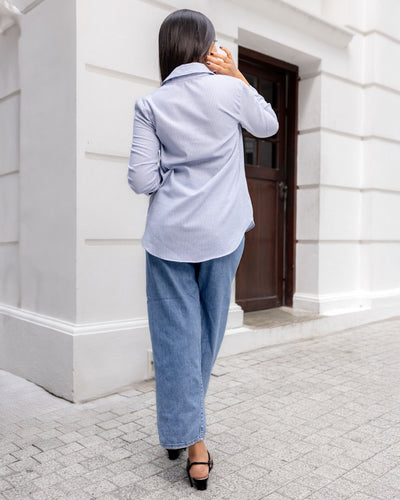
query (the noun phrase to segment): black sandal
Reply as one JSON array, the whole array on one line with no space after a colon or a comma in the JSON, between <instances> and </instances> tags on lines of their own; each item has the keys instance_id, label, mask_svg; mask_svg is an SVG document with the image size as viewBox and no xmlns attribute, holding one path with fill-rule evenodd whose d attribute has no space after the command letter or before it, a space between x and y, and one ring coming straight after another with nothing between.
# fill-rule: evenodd
<instances>
[{"instance_id":1,"label":"black sandal","mask_svg":"<svg viewBox=\"0 0 400 500\"><path fill-rule=\"evenodd\" d=\"M186 448L180 448L178 449L167 449L168 453L168 456L170 460L174 460L178 458L180 455L182 451L186 450Z\"/></svg>"},{"instance_id":2,"label":"black sandal","mask_svg":"<svg viewBox=\"0 0 400 500\"><path fill-rule=\"evenodd\" d=\"M207 488L207 483L209 476L205 477L207 478L197 479L192 477L189 472L192 465L201 464L208 465L209 467L209 472L210 472L213 466L213 459L211 459L210 454L207 449L208 457L208 462L194 462L190 463L189 457L187 460L187 464L186 469L189 479L191 486L192 487L193 487L193 483L195 484L198 490L206 490Z\"/></svg>"}]
</instances>

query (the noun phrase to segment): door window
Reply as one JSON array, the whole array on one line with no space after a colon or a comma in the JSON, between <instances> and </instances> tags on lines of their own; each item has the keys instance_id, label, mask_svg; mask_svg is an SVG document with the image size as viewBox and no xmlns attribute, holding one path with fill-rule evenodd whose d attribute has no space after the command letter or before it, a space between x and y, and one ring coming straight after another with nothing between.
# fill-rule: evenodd
<instances>
[{"instance_id":1,"label":"door window","mask_svg":"<svg viewBox=\"0 0 400 500\"><path fill-rule=\"evenodd\" d=\"M277 146L279 138L279 130L275 135L268 138L257 138L253 136L243 127L243 135L245 159L245 163L248 165L278 169ZM277 83L258 76L250 72L242 71L242 73L246 79L265 99L270 104L278 116L278 100Z\"/></svg>"}]
</instances>

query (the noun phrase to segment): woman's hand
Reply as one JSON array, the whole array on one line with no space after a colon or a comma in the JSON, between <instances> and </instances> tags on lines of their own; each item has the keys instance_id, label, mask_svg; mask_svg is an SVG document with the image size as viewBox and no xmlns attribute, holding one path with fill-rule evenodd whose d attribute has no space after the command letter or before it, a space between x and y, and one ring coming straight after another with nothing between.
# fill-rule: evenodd
<instances>
[{"instance_id":1,"label":"woman's hand","mask_svg":"<svg viewBox=\"0 0 400 500\"><path fill-rule=\"evenodd\" d=\"M248 86L250 85L245 78L242 73L238 70L230 52L226 47L220 47L226 54L217 53L213 52L207 55L207 59L206 64L210 70L217 74L221 74L238 78L245 82Z\"/></svg>"}]
</instances>

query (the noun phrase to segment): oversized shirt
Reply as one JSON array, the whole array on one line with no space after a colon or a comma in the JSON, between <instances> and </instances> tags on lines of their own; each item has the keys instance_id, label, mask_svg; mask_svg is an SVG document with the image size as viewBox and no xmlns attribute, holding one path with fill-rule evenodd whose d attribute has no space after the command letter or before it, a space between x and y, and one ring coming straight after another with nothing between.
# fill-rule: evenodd
<instances>
[{"instance_id":1,"label":"oversized shirt","mask_svg":"<svg viewBox=\"0 0 400 500\"><path fill-rule=\"evenodd\" d=\"M192 62L177 66L155 91L136 100L132 142L127 175L128 183L135 193L143 193L150 196L142 245L148 252L163 259L181 262L199 262L227 255L237 249L245 232L254 227L253 210L245 176L242 127L258 138L275 135L279 127L277 117L270 104L255 89L236 77L215 74L204 63Z\"/></svg>"}]
</instances>

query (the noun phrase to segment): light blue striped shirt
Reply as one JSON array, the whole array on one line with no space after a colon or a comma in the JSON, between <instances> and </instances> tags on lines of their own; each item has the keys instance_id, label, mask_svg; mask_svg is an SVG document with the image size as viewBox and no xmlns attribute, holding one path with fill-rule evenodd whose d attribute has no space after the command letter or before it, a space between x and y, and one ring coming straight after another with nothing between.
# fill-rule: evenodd
<instances>
[{"instance_id":1,"label":"light blue striped shirt","mask_svg":"<svg viewBox=\"0 0 400 500\"><path fill-rule=\"evenodd\" d=\"M192 62L176 67L155 91L136 101L132 142L127 177L129 185L135 193L150 195L145 229L141 244L150 253L163 259L182 262L199 262L227 255L235 250L246 232L254 227L253 209L245 177L242 126L256 137L269 137L278 131L279 125L275 112L255 88L232 76L214 74L204 63Z\"/></svg>"}]
</instances>

